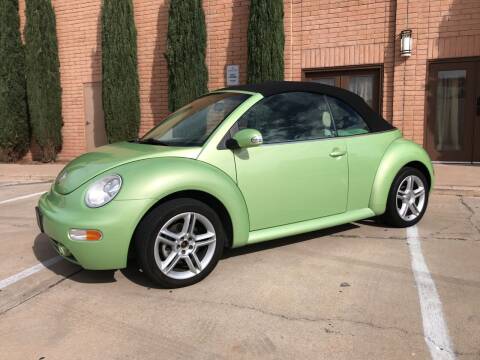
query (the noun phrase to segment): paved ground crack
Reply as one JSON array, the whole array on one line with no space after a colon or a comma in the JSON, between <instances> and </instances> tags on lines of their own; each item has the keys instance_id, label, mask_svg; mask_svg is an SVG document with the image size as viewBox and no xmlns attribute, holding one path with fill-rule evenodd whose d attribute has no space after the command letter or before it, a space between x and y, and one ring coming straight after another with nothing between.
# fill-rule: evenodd
<instances>
[{"instance_id":1,"label":"paved ground crack","mask_svg":"<svg viewBox=\"0 0 480 360\"><path fill-rule=\"evenodd\" d=\"M452 351L448 349L443 348L441 345L436 343L431 337L425 336L426 341L430 342L431 343L436 347L442 351L444 351L450 354L457 356L467 356L480 355L480 351L476 352L461 352L457 350L454 350Z\"/></svg>"},{"instance_id":2,"label":"paved ground crack","mask_svg":"<svg viewBox=\"0 0 480 360\"><path fill-rule=\"evenodd\" d=\"M49 285L32 294L26 298L19 302L5 309L0 312L0 316L4 315L11 310L17 308L17 307L42 294L68 279L82 271L84 269L80 269L62 278L52 284Z\"/></svg>"},{"instance_id":3,"label":"paved ground crack","mask_svg":"<svg viewBox=\"0 0 480 360\"><path fill-rule=\"evenodd\" d=\"M252 306L238 304L230 302L218 302L199 299L192 300L180 299L174 299L163 297L161 298L169 301L189 303L202 303L208 305L216 305L232 307L237 309L251 311L265 315L288 321L299 321L317 323L324 323L331 326L332 322L341 322L364 326L379 330L394 331L407 335L419 335L424 336L418 332L410 332L407 330L399 327L389 326L382 326L372 322L348 319L346 319L339 317L326 318L322 317L298 316L294 316L282 314Z\"/></svg>"},{"instance_id":4,"label":"paved ground crack","mask_svg":"<svg viewBox=\"0 0 480 360\"><path fill-rule=\"evenodd\" d=\"M466 208L469 213L469 215L468 219L471 224L478 234L480 234L480 227L477 225L475 223L473 219L473 218L475 214L474 210L471 207L471 206L466 203L463 196L461 196L460 199L460 203Z\"/></svg>"},{"instance_id":5,"label":"paved ground crack","mask_svg":"<svg viewBox=\"0 0 480 360\"><path fill-rule=\"evenodd\" d=\"M385 240L405 240L405 237L399 236L384 236L386 237L378 236L368 236L364 235L346 234L332 234L331 237L346 238L352 238L357 239L355 238L366 239Z\"/></svg>"},{"instance_id":6,"label":"paved ground crack","mask_svg":"<svg viewBox=\"0 0 480 360\"><path fill-rule=\"evenodd\" d=\"M330 237L343 238L361 239L378 240L395 240L404 241L406 240L404 236L387 236L383 237L379 236L352 235L342 234L334 234ZM439 239L440 240L463 241L480 241L480 239L477 240L473 239L473 240L465 237L453 236L439 236L443 231L438 231L428 236L419 237L423 240Z\"/></svg>"}]
</instances>

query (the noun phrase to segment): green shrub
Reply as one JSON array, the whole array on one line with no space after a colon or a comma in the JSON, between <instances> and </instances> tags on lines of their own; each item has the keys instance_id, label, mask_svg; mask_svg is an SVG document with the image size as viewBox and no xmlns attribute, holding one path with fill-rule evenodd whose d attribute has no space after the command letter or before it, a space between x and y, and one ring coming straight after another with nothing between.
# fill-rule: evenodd
<instances>
[{"instance_id":1,"label":"green shrub","mask_svg":"<svg viewBox=\"0 0 480 360\"><path fill-rule=\"evenodd\" d=\"M29 147L29 130L26 100L25 67L24 54L22 46L19 27L18 0L0 0L0 119L0 158L4 161L12 162L17 160L24 156Z\"/></svg>"},{"instance_id":2,"label":"green shrub","mask_svg":"<svg viewBox=\"0 0 480 360\"><path fill-rule=\"evenodd\" d=\"M250 7L250 13L248 29L248 72L247 77L249 83L257 83L269 80L284 80L284 26L283 19L284 15L283 0L251 0Z\"/></svg>"},{"instance_id":3,"label":"green shrub","mask_svg":"<svg viewBox=\"0 0 480 360\"><path fill-rule=\"evenodd\" d=\"M55 14L50 0L26 0L25 52L28 108L30 117L32 136L39 147L41 154L41 160L45 162L55 161L57 153L61 150L62 142L61 128L63 124L62 120L61 93Z\"/></svg>"},{"instance_id":4,"label":"green shrub","mask_svg":"<svg viewBox=\"0 0 480 360\"><path fill-rule=\"evenodd\" d=\"M206 50L206 27L204 14L201 0L171 0L169 11L166 57L168 68L168 82L169 110L174 111L190 102L194 99L204 94L208 91L208 70L205 62Z\"/></svg>"},{"instance_id":5,"label":"green shrub","mask_svg":"<svg viewBox=\"0 0 480 360\"><path fill-rule=\"evenodd\" d=\"M109 143L127 140L138 137L140 121L139 83L137 69L137 48L136 31L132 0L104 0L102 7L102 66L103 70L102 93L104 115L107 138Z\"/></svg>"}]
</instances>

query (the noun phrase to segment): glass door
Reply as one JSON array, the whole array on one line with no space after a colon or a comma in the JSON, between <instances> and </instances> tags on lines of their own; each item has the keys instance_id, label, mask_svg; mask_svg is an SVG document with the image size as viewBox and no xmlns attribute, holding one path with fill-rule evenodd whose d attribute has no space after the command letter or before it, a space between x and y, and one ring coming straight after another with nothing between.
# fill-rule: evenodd
<instances>
[{"instance_id":1,"label":"glass door","mask_svg":"<svg viewBox=\"0 0 480 360\"><path fill-rule=\"evenodd\" d=\"M478 63L470 61L454 62L431 64L429 74L427 123L426 134L426 147L433 160L441 161L472 162L478 159L479 146L475 144L474 139L478 139L479 128L477 118L480 114L480 100L478 92Z\"/></svg>"}]
</instances>

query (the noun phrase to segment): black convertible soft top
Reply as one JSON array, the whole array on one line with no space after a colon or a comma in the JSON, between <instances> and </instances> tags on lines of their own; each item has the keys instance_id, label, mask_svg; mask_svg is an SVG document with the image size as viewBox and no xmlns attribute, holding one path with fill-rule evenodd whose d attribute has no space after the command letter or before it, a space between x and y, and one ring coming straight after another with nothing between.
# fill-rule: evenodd
<instances>
[{"instance_id":1,"label":"black convertible soft top","mask_svg":"<svg viewBox=\"0 0 480 360\"><path fill-rule=\"evenodd\" d=\"M372 132L386 131L396 129L380 115L375 111L359 96L351 92L344 89L314 82L275 81L269 81L264 83L254 84L239 85L226 88L219 90L245 91L259 93L266 97L278 94L290 92L307 92L321 94L331 96L343 101L355 109L363 118Z\"/></svg>"}]
</instances>

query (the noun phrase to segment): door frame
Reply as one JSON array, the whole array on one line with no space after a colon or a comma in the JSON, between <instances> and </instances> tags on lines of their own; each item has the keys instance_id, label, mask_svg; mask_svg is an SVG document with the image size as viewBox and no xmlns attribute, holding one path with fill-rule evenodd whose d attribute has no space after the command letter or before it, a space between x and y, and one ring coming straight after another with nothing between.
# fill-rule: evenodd
<instances>
[{"instance_id":1,"label":"door frame","mask_svg":"<svg viewBox=\"0 0 480 360\"><path fill-rule=\"evenodd\" d=\"M423 143L423 147L428 150L430 133L429 122L429 118L432 108L431 109L432 104L430 90L431 78L433 74L431 70L433 65L464 63L474 63L476 75L473 81L478 86L474 90L474 99L480 99L480 56L473 56L471 57L458 57L434 59L427 60L427 68L425 82L424 120L423 125L424 130ZM472 150L471 161L465 161L435 160L432 162L443 163L458 163L465 164L480 163L480 146L475 147L474 143L475 139L480 139L480 117L476 108L474 111L473 127L474 131L472 141Z\"/></svg>"},{"instance_id":2,"label":"door frame","mask_svg":"<svg viewBox=\"0 0 480 360\"><path fill-rule=\"evenodd\" d=\"M85 148L87 152L95 150L98 147L108 144L108 141L105 126L105 120L102 102L102 81L90 81L82 83L83 89L83 112Z\"/></svg>"},{"instance_id":3,"label":"door frame","mask_svg":"<svg viewBox=\"0 0 480 360\"><path fill-rule=\"evenodd\" d=\"M319 74L328 76L330 74L339 76L338 72L339 73L345 73L345 75L358 73L364 71L378 71L378 109L373 109L382 115L383 111L384 69L384 64L370 64L368 65L352 65L336 67L312 68L306 68L302 69L302 81L308 81L311 76L315 74Z\"/></svg>"}]
</instances>

